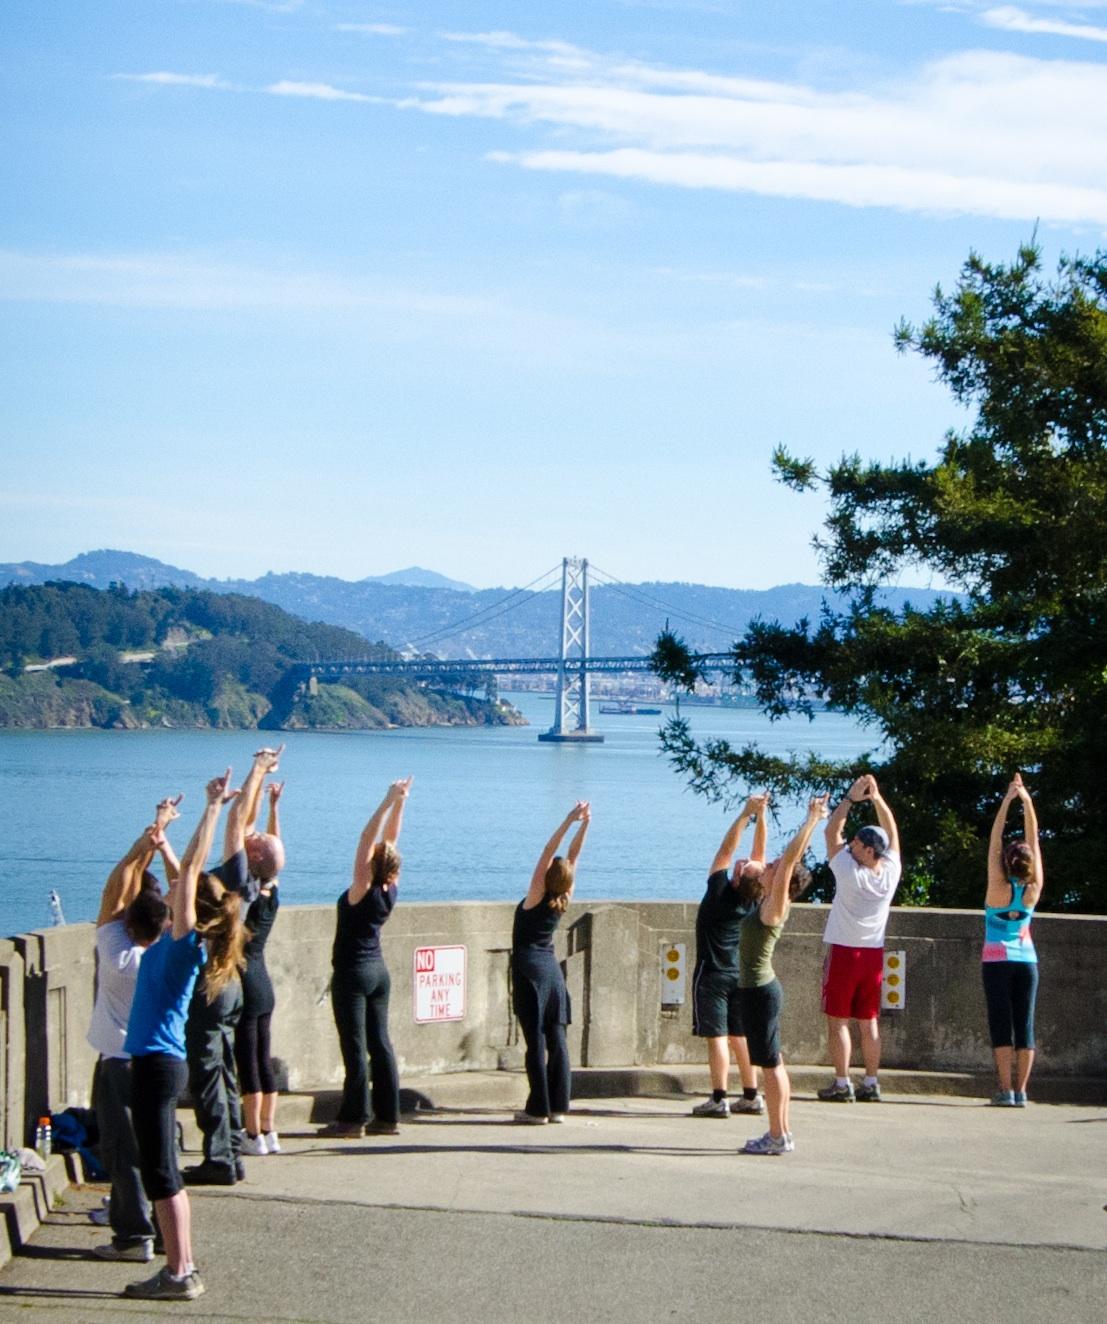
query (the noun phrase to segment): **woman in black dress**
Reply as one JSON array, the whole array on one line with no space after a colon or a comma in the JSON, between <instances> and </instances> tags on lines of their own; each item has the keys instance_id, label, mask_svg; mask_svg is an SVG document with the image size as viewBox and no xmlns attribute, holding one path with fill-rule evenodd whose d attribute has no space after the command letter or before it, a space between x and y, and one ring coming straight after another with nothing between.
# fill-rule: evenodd
<instances>
[{"instance_id":1,"label":"woman in black dress","mask_svg":"<svg viewBox=\"0 0 1107 1324\"><path fill-rule=\"evenodd\" d=\"M337 902L337 924L333 951L332 1006L345 1069L343 1095L336 1121L321 1129L319 1135L350 1139L365 1134L398 1135L399 1103L398 1071L388 1031L389 974L381 953L380 930L394 907L401 861L397 847L404 807L413 778L393 782L384 798L363 829L355 855L353 881Z\"/></svg>"},{"instance_id":2,"label":"woman in black dress","mask_svg":"<svg viewBox=\"0 0 1107 1324\"><path fill-rule=\"evenodd\" d=\"M520 1023L526 1044L526 1067L529 1089L525 1110L515 1113L516 1122L533 1125L561 1122L569 1108L571 1079L566 1029L571 1020L569 999L562 971L553 951L553 936L568 905L574 884L575 868L590 822L590 808L587 802L578 802L550 838L537 861L526 897L517 906L514 919L511 962L514 1012ZM564 857L555 854L573 822L581 824Z\"/></svg>"},{"instance_id":3,"label":"woman in black dress","mask_svg":"<svg viewBox=\"0 0 1107 1324\"><path fill-rule=\"evenodd\" d=\"M275 995L266 964L264 950L279 910L278 876L272 875L261 882L260 892L247 911L245 922L250 937L244 952L246 964L241 976L243 998L242 1013L235 1032L235 1054L241 1092L245 1130L241 1153L256 1156L281 1153L275 1121L277 1086L271 1058L271 1021L275 1006ZM285 783L272 782L268 788L270 804L266 832L268 850L264 861L280 867L283 863L283 849L277 853L272 843L281 843L278 805ZM251 825L258 812L255 805ZM262 862L262 872L269 872Z\"/></svg>"}]
</instances>

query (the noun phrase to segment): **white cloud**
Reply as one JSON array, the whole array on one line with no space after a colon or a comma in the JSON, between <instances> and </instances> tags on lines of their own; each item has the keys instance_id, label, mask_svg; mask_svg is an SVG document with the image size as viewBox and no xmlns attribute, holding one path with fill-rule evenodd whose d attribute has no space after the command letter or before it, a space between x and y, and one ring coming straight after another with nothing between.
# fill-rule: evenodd
<instances>
[{"instance_id":1,"label":"white cloud","mask_svg":"<svg viewBox=\"0 0 1107 1324\"><path fill-rule=\"evenodd\" d=\"M332 102L378 103L382 99L364 94L343 90L324 83L312 83L283 80L267 86L264 90L271 95L315 99Z\"/></svg>"},{"instance_id":2,"label":"white cloud","mask_svg":"<svg viewBox=\"0 0 1107 1324\"><path fill-rule=\"evenodd\" d=\"M989 51L969 51L936 60L895 82L846 92L824 91L814 86L643 65L570 48L573 60L588 66L582 75L565 75L560 45L553 62L531 43L502 34L479 34L472 39L524 54L532 61L525 76L494 82L441 84L403 103L426 113L507 121L551 132L556 141L492 157L528 168L639 180L680 187L710 188L916 211L1107 225L1107 178L1101 145L1107 136L1107 67L1089 62L1040 60Z\"/></svg>"},{"instance_id":3,"label":"white cloud","mask_svg":"<svg viewBox=\"0 0 1107 1324\"><path fill-rule=\"evenodd\" d=\"M165 71L139 74L115 74L111 77L118 81L126 81L165 86L176 86L209 89L227 89L231 86L216 75L183 74Z\"/></svg>"},{"instance_id":4,"label":"white cloud","mask_svg":"<svg viewBox=\"0 0 1107 1324\"><path fill-rule=\"evenodd\" d=\"M1107 42L1107 27L1075 23L1062 20L1037 18L1023 10L1012 6L1000 6L983 11L981 21L987 25L1001 30L1032 34L1052 35L1099 42Z\"/></svg>"},{"instance_id":5,"label":"white cloud","mask_svg":"<svg viewBox=\"0 0 1107 1324\"><path fill-rule=\"evenodd\" d=\"M338 23L333 26L335 31L345 32L362 33L370 35L393 36L402 36L409 32L410 28L388 23Z\"/></svg>"}]
</instances>

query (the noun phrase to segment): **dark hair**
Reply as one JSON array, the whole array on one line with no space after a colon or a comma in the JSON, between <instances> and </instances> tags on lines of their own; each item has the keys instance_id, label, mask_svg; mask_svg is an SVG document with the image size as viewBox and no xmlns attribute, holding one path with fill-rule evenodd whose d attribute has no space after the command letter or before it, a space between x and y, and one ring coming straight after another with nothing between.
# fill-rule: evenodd
<instances>
[{"instance_id":1,"label":"dark hair","mask_svg":"<svg viewBox=\"0 0 1107 1324\"><path fill-rule=\"evenodd\" d=\"M137 944L150 945L160 937L169 918L169 908L159 891L153 888L143 887L127 908L124 914L125 930Z\"/></svg>"},{"instance_id":2,"label":"dark hair","mask_svg":"<svg viewBox=\"0 0 1107 1324\"><path fill-rule=\"evenodd\" d=\"M562 856L555 856L545 873L544 880L546 904L557 913L563 914L569 905L569 895L573 886L575 875L575 866Z\"/></svg>"},{"instance_id":3,"label":"dark hair","mask_svg":"<svg viewBox=\"0 0 1107 1324\"><path fill-rule=\"evenodd\" d=\"M755 872L748 867L758 863L754 861L747 861L740 872L739 879L735 890L742 905L751 906L759 904L765 895L764 882L764 868L758 868Z\"/></svg>"},{"instance_id":4,"label":"dark hair","mask_svg":"<svg viewBox=\"0 0 1107 1324\"><path fill-rule=\"evenodd\" d=\"M1030 877L1033 869L1033 854L1026 841L1016 841L1007 844L1004 850L1004 865L1009 876L1020 879L1026 879Z\"/></svg>"},{"instance_id":5,"label":"dark hair","mask_svg":"<svg viewBox=\"0 0 1107 1324\"><path fill-rule=\"evenodd\" d=\"M794 901L805 892L812 882L812 875L810 870L802 864L797 864L793 870L789 885L789 900Z\"/></svg>"},{"instance_id":6,"label":"dark hair","mask_svg":"<svg viewBox=\"0 0 1107 1324\"><path fill-rule=\"evenodd\" d=\"M370 880L370 888L382 888L395 883L399 875L401 866L401 856L393 843L381 841L375 844L372 849L369 862Z\"/></svg>"}]
</instances>

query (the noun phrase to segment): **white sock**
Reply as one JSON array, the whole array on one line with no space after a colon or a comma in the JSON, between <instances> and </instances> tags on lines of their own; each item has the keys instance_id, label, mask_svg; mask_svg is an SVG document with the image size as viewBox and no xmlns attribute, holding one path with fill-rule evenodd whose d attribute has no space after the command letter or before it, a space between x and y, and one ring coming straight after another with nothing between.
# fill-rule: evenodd
<instances>
[{"instance_id":1,"label":"white sock","mask_svg":"<svg viewBox=\"0 0 1107 1324\"><path fill-rule=\"evenodd\" d=\"M878 1083L876 1075L865 1075L863 1082L866 1087L870 1087L874 1086Z\"/></svg>"},{"instance_id":2,"label":"white sock","mask_svg":"<svg viewBox=\"0 0 1107 1324\"><path fill-rule=\"evenodd\" d=\"M848 1078L836 1077L835 1083L838 1088L845 1088L849 1086L849 1082Z\"/></svg>"}]
</instances>

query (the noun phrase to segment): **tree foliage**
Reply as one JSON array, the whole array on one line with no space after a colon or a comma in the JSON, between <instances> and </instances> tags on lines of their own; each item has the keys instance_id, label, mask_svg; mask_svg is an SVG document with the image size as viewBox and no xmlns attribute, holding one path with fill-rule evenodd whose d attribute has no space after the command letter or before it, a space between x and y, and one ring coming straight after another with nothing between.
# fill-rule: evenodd
<instances>
[{"instance_id":1,"label":"tree foliage","mask_svg":"<svg viewBox=\"0 0 1107 1324\"><path fill-rule=\"evenodd\" d=\"M1107 715L1107 258L1062 259L1054 276L1044 274L1039 248L1027 244L1007 266L970 256L952 293L935 291L933 316L920 326L902 323L895 332L897 348L922 354L973 418L966 430L947 434L934 460L879 463L848 454L825 473L779 449L774 456L775 473L790 487L825 489L830 507L817 545L826 586L849 593L848 606L791 627L757 621L733 647L735 673L752 682L763 709L775 718L823 704L871 725L875 751L867 762L900 817L908 895L946 905L980 905L987 831L1004 786L1018 768L1034 792L1043 831L1047 881L1043 904L1071 910L1107 911L1107 808L1098 743ZM698 746L679 717L667 727L662 741L674 763L703 794L729 799L762 781L793 794L842 781L856 769L771 760L755 747ZM949 597L927 610L890 611L875 600L879 585L919 569L935 574L950 587ZM667 634L654 657L660 673L680 682L696 662Z\"/></svg>"}]
</instances>

